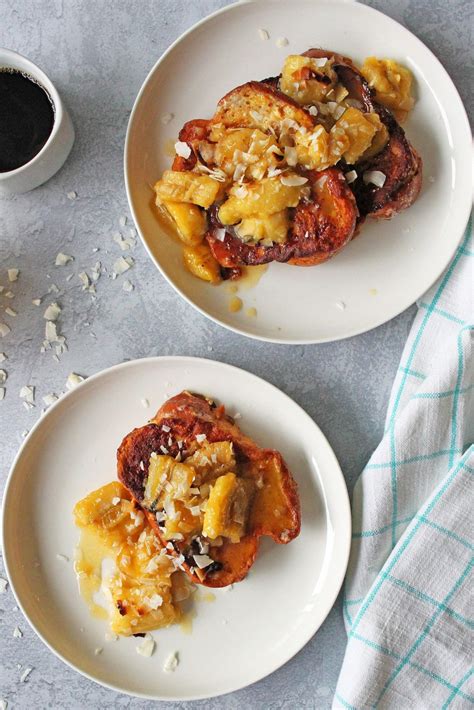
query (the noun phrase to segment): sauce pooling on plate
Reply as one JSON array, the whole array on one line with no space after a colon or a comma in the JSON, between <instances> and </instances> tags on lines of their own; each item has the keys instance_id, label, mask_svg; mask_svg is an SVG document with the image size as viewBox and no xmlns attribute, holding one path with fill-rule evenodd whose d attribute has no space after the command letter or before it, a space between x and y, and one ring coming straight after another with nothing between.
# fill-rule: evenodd
<instances>
[{"instance_id":1,"label":"sauce pooling on plate","mask_svg":"<svg viewBox=\"0 0 474 710\"><path fill-rule=\"evenodd\" d=\"M54 123L54 108L50 97L45 90L29 76L18 71L7 68L0 68L0 172L7 172L23 166L35 157L46 143L52 131Z\"/></svg>"}]
</instances>

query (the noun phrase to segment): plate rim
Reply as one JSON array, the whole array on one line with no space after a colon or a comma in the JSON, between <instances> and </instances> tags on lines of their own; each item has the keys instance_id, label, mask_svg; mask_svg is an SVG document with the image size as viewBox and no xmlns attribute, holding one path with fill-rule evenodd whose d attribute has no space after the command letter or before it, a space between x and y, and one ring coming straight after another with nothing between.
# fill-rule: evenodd
<instances>
[{"instance_id":1,"label":"plate rim","mask_svg":"<svg viewBox=\"0 0 474 710\"><path fill-rule=\"evenodd\" d=\"M35 423L21 445L11 465L6 481L2 498L0 525L0 543L3 554L5 572L16 603L29 625L45 646L58 658L75 672L107 689L133 697L166 702L184 702L214 698L232 693L255 684L278 670L298 654L319 630L333 608L343 584L347 569L351 545L352 522L350 500L346 482L338 460L334 451L326 436L311 416L291 397L275 385L249 371L231 364L201 357L170 355L139 358L118 363L95 373L75 388L67 392L48 409ZM79 668L61 653L43 636L25 611L20 597L17 593L13 581L14 575L10 569L6 530L6 515L9 490L15 475L15 471L30 441L55 409L74 399L78 391L89 387L102 377L146 363L153 363L158 366L164 361L179 362L181 367L195 363L208 366L216 366L225 370L238 371L246 376L263 383L297 407L300 413L318 432L334 467L332 476L338 487L338 525L340 529L337 536L339 564L335 583L326 600L323 617L315 627L311 626L309 633L303 634L296 650L287 658L275 664L270 670L260 673L248 683L234 685L225 691L184 696L164 696L127 690L99 678Z\"/></svg>"},{"instance_id":2,"label":"plate rim","mask_svg":"<svg viewBox=\"0 0 474 710\"><path fill-rule=\"evenodd\" d=\"M125 139L123 164L124 170L124 179L128 205L141 241L149 257L167 283L191 306L209 320L237 334L259 341L287 345L306 345L339 341L369 332L392 320L416 303L419 299L440 277L451 261L461 241L468 222L471 209L471 200L470 191L466 190L465 204L457 208L455 218L459 233L453 240L452 248L449 258L429 284L415 299L407 298L389 317L385 315L380 317L370 326L355 327L341 335L303 338L280 337L260 334L246 330L244 326L230 324L219 317L211 314L184 293L178 284L167 274L153 254L139 225L132 198L128 170L131 136L138 106L150 80L159 66L172 51L192 33L207 22L217 16L231 11L238 6L260 3L273 4L282 0L237 0L232 3L217 10L198 21L176 38L159 57L146 76L137 94L129 117ZM471 146L472 136L466 109L456 86L441 62L436 56L414 33L392 18L379 10L353 0L312 0L317 5L357 5L361 11L382 16L393 25L408 33L418 46L428 53L432 61L450 85L458 102L459 119L464 123L463 131Z\"/></svg>"}]
</instances>

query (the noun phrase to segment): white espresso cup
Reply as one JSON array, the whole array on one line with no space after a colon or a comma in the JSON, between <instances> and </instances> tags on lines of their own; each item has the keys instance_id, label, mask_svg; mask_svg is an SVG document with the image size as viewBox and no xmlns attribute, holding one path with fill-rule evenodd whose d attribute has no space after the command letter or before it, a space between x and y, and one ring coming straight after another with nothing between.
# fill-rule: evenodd
<instances>
[{"instance_id":1,"label":"white espresso cup","mask_svg":"<svg viewBox=\"0 0 474 710\"><path fill-rule=\"evenodd\" d=\"M74 129L69 114L54 85L42 70L29 60L16 52L6 49L0 48L0 69L14 69L31 77L46 91L52 102L54 110L54 121L52 131L42 149L27 163L13 170L5 172L0 172L0 197L27 192L37 187L45 182L50 178L61 168L69 154L74 142Z\"/></svg>"}]
</instances>

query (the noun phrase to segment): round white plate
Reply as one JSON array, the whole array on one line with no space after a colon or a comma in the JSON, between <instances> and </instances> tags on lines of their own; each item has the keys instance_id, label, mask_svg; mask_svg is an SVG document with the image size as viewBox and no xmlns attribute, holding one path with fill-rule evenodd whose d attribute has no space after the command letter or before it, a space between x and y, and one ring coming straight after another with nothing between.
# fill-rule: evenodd
<instances>
[{"instance_id":1,"label":"round white plate","mask_svg":"<svg viewBox=\"0 0 474 710\"><path fill-rule=\"evenodd\" d=\"M240 369L205 359L162 357L129 362L101 372L63 397L44 415L26 439L14 463L6 487L3 510L3 544L5 564L12 588L23 612L43 642L65 662L89 678L118 691L154 699L183 700L209 697L239 689L271 673L296 654L318 629L332 607L344 577L350 545L350 512L344 480L332 449L318 427L302 409L274 386ZM76 500L116 477L116 449L124 435L150 418L166 398L184 389L204 393L226 404L229 413L241 412L241 428L263 446L279 448L298 482L302 508L301 536L285 547L263 539L257 562L246 579L229 591L215 590L215 602L198 602L192 635L186 635L178 626L154 632L157 648L152 658L144 658L134 651L141 639L123 638L116 642L105 642L106 622L92 618L78 591L72 561L78 534L71 513ZM177 649L181 661L174 674L162 671L165 658ZM101 655L93 655L97 646L104 649ZM141 399L149 399L149 408L144 408ZM69 563L56 556L67 555Z\"/></svg>"},{"instance_id":2,"label":"round white plate","mask_svg":"<svg viewBox=\"0 0 474 710\"><path fill-rule=\"evenodd\" d=\"M391 19L366 5L338 0L257 0L237 3L208 17L178 39L154 66L140 90L131 115L125 147L125 179L130 207L146 249L163 275L186 300L211 319L241 334L264 340L287 343L312 343L336 340L367 331L391 319L416 301L433 283L448 264L460 240L470 209L470 129L462 102L449 76L434 55L410 32ZM257 318L229 311L229 297L224 288L207 285L186 272L182 264L180 245L162 232L154 214L152 186L172 161L165 150L187 119L212 117L217 100L240 83L277 74L286 55L317 46L335 50L360 62L368 55L393 58L411 68L416 80L416 105L405 127L409 138L424 159L424 188L415 205L389 222L366 222L360 235L332 260L310 269L273 263L255 288L242 294L245 307L256 307ZM259 39L258 28L265 28L271 36L267 42ZM290 43L281 49L275 45L278 37L286 37ZM169 111L175 118L165 126L160 118Z\"/></svg>"}]
</instances>

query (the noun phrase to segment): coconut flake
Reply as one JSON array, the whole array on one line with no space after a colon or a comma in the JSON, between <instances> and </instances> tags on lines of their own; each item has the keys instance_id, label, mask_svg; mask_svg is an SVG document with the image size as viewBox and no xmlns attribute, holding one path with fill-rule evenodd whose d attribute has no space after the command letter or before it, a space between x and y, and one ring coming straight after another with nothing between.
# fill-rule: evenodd
<instances>
[{"instance_id":1,"label":"coconut flake","mask_svg":"<svg viewBox=\"0 0 474 710\"><path fill-rule=\"evenodd\" d=\"M85 380L85 377L79 375L73 372L71 372L68 376L66 382L66 387L69 391L73 389Z\"/></svg>"},{"instance_id":2,"label":"coconut flake","mask_svg":"<svg viewBox=\"0 0 474 710\"><path fill-rule=\"evenodd\" d=\"M326 57L322 57L320 58L312 58L311 62L315 67L320 68L324 67L327 63L328 59Z\"/></svg>"},{"instance_id":3,"label":"coconut flake","mask_svg":"<svg viewBox=\"0 0 474 710\"><path fill-rule=\"evenodd\" d=\"M226 233L226 230L223 228L216 228L213 233L216 238L217 239L222 242L224 241Z\"/></svg>"},{"instance_id":4,"label":"coconut flake","mask_svg":"<svg viewBox=\"0 0 474 710\"><path fill-rule=\"evenodd\" d=\"M128 280L124 281L122 288L124 292L132 292L134 289L134 285Z\"/></svg>"},{"instance_id":5,"label":"coconut flake","mask_svg":"<svg viewBox=\"0 0 474 710\"><path fill-rule=\"evenodd\" d=\"M0 594L5 593L8 585L8 581L6 579L0 578Z\"/></svg>"},{"instance_id":6,"label":"coconut flake","mask_svg":"<svg viewBox=\"0 0 474 710\"><path fill-rule=\"evenodd\" d=\"M41 303L41 298L34 298L36 299L32 299L32 304L36 306L39 306Z\"/></svg>"},{"instance_id":7,"label":"coconut flake","mask_svg":"<svg viewBox=\"0 0 474 710\"><path fill-rule=\"evenodd\" d=\"M14 297L14 293L10 291L8 291L4 293L5 297L10 298L8 299L13 299Z\"/></svg>"},{"instance_id":8,"label":"coconut flake","mask_svg":"<svg viewBox=\"0 0 474 710\"><path fill-rule=\"evenodd\" d=\"M83 286L83 290L89 289L90 285L90 281L89 277L85 271L78 273L78 277L82 283Z\"/></svg>"},{"instance_id":9,"label":"coconut flake","mask_svg":"<svg viewBox=\"0 0 474 710\"><path fill-rule=\"evenodd\" d=\"M10 282L15 282L18 278L19 272L20 274L19 269L15 268L9 268L8 271L8 278Z\"/></svg>"},{"instance_id":10,"label":"coconut flake","mask_svg":"<svg viewBox=\"0 0 474 710\"><path fill-rule=\"evenodd\" d=\"M282 48L288 45L289 43L288 39L285 37L279 37L276 41L276 45L278 48Z\"/></svg>"},{"instance_id":11,"label":"coconut flake","mask_svg":"<svg viewBox=\"0 0 474 710\"><path fill-rule=\"evenodd\" d=\"M134 265L134 261L132 257L119 257L115 262L113 267L115 276L120 275L130 269Z\"/></svg>"},{"instance_id":12,"label":"coconut flake","mask_svg":"<svg viewBox=\"0 0 474 710\"><path fill-rule=\"evenodd\" d=\"M43 316L45 320L52 321L56 321L60 314L62 309L56 302L51 303L45 311Z\"/></svg>"},{"instance_id":13,"label":"coconut flake","mask_svg":"<svg viewBox=\"0 0 474 710\"><path fill-rule=\"evenodd\" d=\"M270 36L269 32L267 30L263 29L258 29L258 33L261 40L264 41L269 40Z\"/></svg>"},{"instance_id":14,"label":"coconut flake","mask_svg":"<svg viewBox=\"0 0 474 710\"><path fill-rule=\"evenodd\" d=\"M315 106L309 106L308 111L312 116L317 116L318 114L318 108Z\"/></svg>"},{"instance_id":15,"label":"coconut flake","mask_svg":"<svg viewBox=\"0 0 474 710\"><path fill-rule=\"evenodd\" d=\"M145 600L150 609L155 610L162 606L163 602L163 597L156 593L150 597L146 597Z\"/></svg>"},{"instance_id":16,"label":"coconut flake","mask_svg":"<svg viewBox=\"0 0 474 710\"><path fill-rule=\"evenodd\" d=\"M7 324L3 323L0 322L0 337L4 337L11 331L10 327Z\"/></svg>"},{"instance_id":17,"label":"coconut flake","mask_svg":"<svg viewBox=\"0 0 474 710\"><path fill-rule=\"evenodd\" d=\"M16 638L21 638L23 637L23 633L19 627L17 625L13 631L13 637Z\"/></svg>"},{"instance_id":18,"label":"coconut flake","mask_svg":"<svg viewBox=\"0 0 474 710\"><path fill-rule=\"evenodd\" d=\"M101 647L96 647L94 651L94 655L99 655L103 652L103 648Z\"/></svg>"},{"instance_id":19,"label":"coconut flake","mask_svg":"<svg viewBox=\"0 0 474 710\"><path fill-rule=\"evenodd\" d=\"M69 557L65 555L61 554L57 553L59 554L56 554L56 558L61 561L66 563L69 562Z\"/></svg>"},{"instance_id":20,"label":"coconut flake","mask_svg":"<svg viewBox=\"0 0 474 710\"><path fill-rule=\"evenodd\" d=\"M384 186L386 179L386 175L380 171L376 170L371 171L366 171L363 175L363 180L365 184L372 184L380 188Z\"/></svg>"},{"instance_id":21,"label":"coconut flake","mask_svg":"<svg viewBox=\"0 0 474 710\"><path fill-rule=\"evenodd\" d=\"M286 161L289 166L295 166L297 163L297 151L295 147L292 147L286 146L284 150L284 156Z\"/></svg>"},{"instance_id":22,"label":"coconut flake","mask_svg":"<svg viewBox=\"0 0 474 710\"><path fill-rule=\"evenodd\" d=\"M53 404L58 400L58 396L54 393L50 393L42 397L42 399L44 403L47 407L52 405Z\"/></svg>"},{"instance_id":23,"label":"coconut flake","mask_svg":"<svg viewBox=\"0 0 474 710\"><path fill-rule=\"evenodd\" d=\"M338 309L342 311L344 311L346 307L346 306L345 302L341 301L337 301L335 304Z\"/></svg>"},{"instance_id":24,"label":"coconut flake","mask_svg":"<svg viewBox=\"0 0 474 710\"><path fill-rule=\"evenodd\" d=\"M163 666L163 670L168 673L174 672L179 664L179 659L178 652L176 651L170 654L169 654Z\"/></svg>"},{"instance_id":25,"label":"coconut flake","mask_svg":"<svg viewBox=\"0 0 474 710\"><path fill-rule=\"evenodd\" d=\"M22 399L26 402L30 404L34 404L35 398L35 387L33 386L23 386L20 391L19 396Z\"/></svg>"},{"instance_id":26,"label":"coconut flake","mask_svg":"<svg viewBox=\"0 0 474 710\"><path fill-rule=\"evenodd\" d=\"M191 148L188 144L187 142L181 141L177 141L175 144L175 150L177 155L185 159L189 158L191 154Z\"/></svg>"},{"instance_id":27,"label":"coconut flake","mask_svg":"<svg viewBox=\"0 0 474 710\"><path fill-rule=\"evenodd\" d=\"M358 175L356 171L355 170L351 170L345 174L345 178L348 184L350 184L354 182L357 179Z\"/></svg>"},{"instance_id":28,"label":"coconut flake","mask_svg":"<svg viewBox=\"0 0 474 710\"><path fill-rule=\"evenodd\" d=\"M77 197L77 193L74 191L69 191L67 194L67 198L71 200L75 200Z\"/></svg>"},{"instance_id":29,"label":"coconut flake","mask_svg":"<svg viewBox=\"0 0 474 710\"><path fill-rule=\"evenodd\" d=\"M0 352L0 362L2 362L6 360L7 358L6 354L4 352Z\"/></svg>"},{"instance_id":30,"label":"coconut flake","mask_svg":"<svg viewBox=\"0 0 474 710\"><path fill-rule=\"evenodd\" d=\"M196 441L199 443L201 443L205 441L207 437L206 438L206 434L197 434L195 437Z\"/></svg>"},{"instance_id":31,"label":"coconut flake","mask_svg":"<svg viewBox=\"0 0 474 710\"><path fill-rule=\"evenodd\" d=\"M300 186L308 182L308 178L294 174L289 175L282 175L280 178L281 183L286 186L292 187L293 186Z\"/></svg>"},{"instance_id":32,"label":"coconut flake","mask_svg":"<svg viewBox=\"0 0 474 710\"><path fill-rule=\"evenodd\" d=\"M136 647L136 650L138 654L144 657L151 657L155 649L155 642L151 636L151 635L147 634L143 640L141 644Z\"/></svg>"},{"instance_id":33,"label":"coconut flake","mask_svg":"<svg viewBox=\"0 0 474 710\"><path fill-rule=\"evenodd\" d=\"M7 373L5 370L1 369L0 370L0 384L4 384L6 382L7 378Z\"/></svg>"},{"instance_id":34,"label":"coconut flake","mask_svg":"<svg viewBox=\"0 0 474 710\"><path fill-rule=\"evenodd\" d=\"M13 309L9 307L5 308L5 313L11 316L11 317L15 317L17 316L17 312Z\"/></svg>"},{"instance_id":35,"label":"coconut flake","mask_svg":"<svg viewBox=\"0 0 474 710\"><path fill-rule=\"evenodd\" d=\"M20 682L25 682L30 674L33 670L33 668L31 667L26 667L20 677Z\"/></svg>"},{"instance_id":36,"label":"coconut flake","mask_svg":"<svg viewBox=\"0 0 474 710\"><path fill-rule=\"evenodd\" d=\"M248 192L248 188L244 185L239 185L238 187L234 189L234 195L239 198L243 198L247 196Z\"/></svg>"},{"instance_id":37,"label":"coconut flake","mask_svg":"<svg viewBox=\"0 0 474 710\"><path fill-rule=\"evenodd\" d=\"M196 564L199 569L203 569L207 567L213 563L214 561L212 558L205 554L201 554L199 555L193 555L193 558Z\"/></svg>"},{"instance_id":38,"label":"coconut flake","mask_svg":"<svg viewBox=\"0 0 474 710\"><path fill-rule=\"evenodd\" d=\"M172 113L164 113L161 117L161 121L163 125L166 125L171 122L174 117L174 114Z\"/></svg>"},{"instance_id":39,"label":"coconut flake","mask_svg":"<svg viewBox=\"0 0 474 710\"><path fill-rule=\"evenodd\" d=\"M73 261L74 259L72 256L59 252L56 257L55 262L55 266L64 266Z\"/></svg>"}]
</instances>

